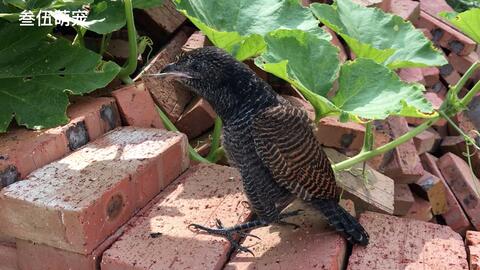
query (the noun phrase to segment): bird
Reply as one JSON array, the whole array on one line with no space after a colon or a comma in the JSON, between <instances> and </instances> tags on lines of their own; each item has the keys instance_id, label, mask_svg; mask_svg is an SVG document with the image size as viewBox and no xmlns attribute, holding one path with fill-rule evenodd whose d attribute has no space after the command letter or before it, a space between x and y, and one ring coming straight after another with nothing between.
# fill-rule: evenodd
<instances>
[{"instance_id":1,"label":"bird","mask_svg":"<svg viewBox=\"0 0 480 270\"><path fill-rule=\"evenodd\" d=\"M313 124L304 110L292 105L274 91L270 85L259 77L245 64L239 61L222 49L210 46L193 50L180 56L178 60L165 66L160 72L160 76L178 81L194 93L208 101L223 123L223 146L230 164L239 170L242 179L243 189L252 210L257 217L251 221L225 228L221 221L217 220L216 228L210 228L197 224L190 224L191 228L210 234L224 237L230 241L232 248L253 254L252 251L235 241L235 236L254 236L246 233L250 230L272 224L285 224L296 225L283 220L289 217L300 215L302 210L286 212L282 210L289 201L296 197L310 204L324 215L333 228L352 244L367 245L369 241L369 235L359 222L338 204L339 197L336 187L335 175L330 162L314 134Z\"/></svg>"}]
</instances>

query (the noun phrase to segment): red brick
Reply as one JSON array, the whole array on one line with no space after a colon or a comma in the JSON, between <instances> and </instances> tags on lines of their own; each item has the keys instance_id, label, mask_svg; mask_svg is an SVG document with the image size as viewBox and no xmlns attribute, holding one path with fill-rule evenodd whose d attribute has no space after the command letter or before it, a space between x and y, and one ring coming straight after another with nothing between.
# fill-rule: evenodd
<instances>
[{"instance_id":1,"label":"red brick","mask_svg":"<svg viewBox=\"0 0 480 270\"><path fill-rule=\"evenodd\" d=\"M26 180L18 182L2 190L0 194L0 230L10 236L84 254L88 254L183 171L188 166L187 143L183 134L154 129L145 129L127 127L113 131L62 159L52 163L30 174ZM38 217L32 220L32 216Z\"/></svg>"},{"instance_id":2,"label":"red brick","mask_svg":"<svg viewBox=\"0 0 480 270\"><path fill-rule=\"evenodd\" d=\"M200 31L196 31L190 36L182 47L182 51L184 52L188 52L193 50L196 49L202 48L206 46L210 45L208 38Z\"/></svg>"},{"instance_id":3,"label":"red brick","mask_svg":"<svg viewBox=\"0 0 480 270\"><path fill-rule=\"evenodd\" d=\"M478 246L470 246L468 247L469 251L469 264L470 270L480 270L480 245L476 245Z\"/></svg>"},{"instance_id":4,"label":"red brick","mask_svg":"<svg viewBox=\"0 0 480 270\"><path fill-rule=\"evenodd\" d=\"M246 198L242 195L240 174L235 169L216 165L207 165L203 164L193 167L155 198L153 205L143 216L139 217L111 248L104 252L101 266L102 270L147 269L221 269L226 261L228 251L230 247L229 243L223 238L194 232L188 229L187 225L191 223L198 223L207 226L215 226L215 219L220 218L226 227L246 220L250 212L240 203Z\"/></svg>"},{"instance_id":5,"label":"red brick","mask_svg":"<svg viewBox=\"0 0 480 270\"><path fill-rule=\"evenodd\" d=\"M454 85L459 81L461 76L460 75L457 71L453 69L450 64L447 64L447 65L440 67L440 75L442 78L446 83L450 87Z\"/></svg>"},{"instance_id":6,"label":"red brick","mask_svg":"<svg viewBox=\"0 0 480 270\"><path fill-rule=\"evenodd\" d=\"M396 269L430 269L443 270L458 269L467 270L468 266L466 258L466 253L461 236L453 231L449 227L431 223L410 219L406 219L370 212L361 215L360 222L370 234L370 243L366 248L358 245L353 247L352 254L349 259L348 270L373 270Z\"/></svg>"},{"instance_id":7,"label":"red brick","mask_svg":"<svg viewBox=\"0 0 480 270\"><path fill-rule=\"evenodd\" d=\"M363 125L353 122L341 122L335 117L328 116L320 119L317 125L317 129L316 134L317 140L323 145L328 147L332 147L346 151L348 150L352 151L360 151L362 147L363 143L363 139L365 131L365 127Z\"/></svg>"},{"instance_id":8,"label":"red brick","mask_svg":"<svg viewBox=\"0 0 480 270\"><path fill-rule=\"evenodd\" d=\"M469 246L476 245L480 245L480 232L478 231L467 231L466 234L466 245Z\"/></svg>"},{"instance_id":9,"label":"red brick","mask_svg":"<svg viewBox=\"0 0 480 270\"><path fill-rule=\"evenodd\" d=\"M243 245L251 247L255 257L247 253L239 253L234 256L224 269L228 270L239 269L322 269L341 270L346 260L345 256L347 246L345 240L330 227L323 216L316 210L296 200L294 204L288 207L288 211L298 209L302 209L306 211L301 216L290 218L286 221L293 222L301 227L295 231L289 226L275 225L254 229L250 233L261 238L262 240L255 239L250 237L245 240Z\"/></svg>"},{"instance_id":10,"label":"red brick","mask_svg":"<svg viewBox=\"0 0 480 270\"><path fill-rule=\"evenodd\" d=\"M447 153L438 160L437 164L441 171L447 183L448 183L456 197L462 206L474 227L480 230L480 205L479 201L480 199L478 191L480 191L480 184L477 178L473 176L467 163L459 157L451 153Z\"/></svg>"},{"instance_id":11,"label":"red brick","mask_svg":"<svg viewBox=\"0 0 480 270\"><path fill-rule=\"evenodd\" d=\"M423 221L425 222L429 222L433 217L432 211L432 206L429 201L426 200L421 198L414 194L414 203L405 216L405 218L413 219Z\"/></svg>"},{"instance_id":12,"label":"red brick","mask_svg":"<svg viewBox=\"0 0 480 270\"><path fill-rule=\"evenodd\" d=\"M155 102L165 113L169 117L171 121L175 122L180 116L185 108L192 98L190 91L180 84L172 80L165 79L161 79L155 76L142 76L144 74L158 74L166 65L175 61L177 56L181 53L181 49L187 40L188 37L184 31L179 31L169 44L162 49L155 57L145 68L143 73L138 76L135 80L137 81L141 76L145 86L152 95Z\"/></svg>"},{"instance_id":13,"label":"red brick","mask_svg":"<svg viewBox=\"0 0 480 270\"><path fill-rule=\"evenodd\" d=\"M414 198L412 193L408 185L406 184L395 184L395 190L394 197L395 195L394 208L394 214L400 216L406 215L414 203Z\"/></svg>"},{"instance_id":14,"label":"red brick","mask_svg":"<svg viewBox=\"0 0 480 270\"><path fill-rule=\"evenodd\" d=\"M473 114L470 112L475 111L475 107L469 106L469 110L456 114L452 119L457 125L460 129L474 138L476 134L473 131L480 129L479 120L475 118L478 116L474 113ZM449 134L454 135L460 135L460 134L456 129L449 125L448 130L449 130Z\"/></svg>"},{"instance_id":15,"label":"red brick","mask_svg":"<svg viewBox=\"0 0 480 270\"><path fill-rule=\"evenodd\" d=\"M100 97L96 98L86 97L75 97L73 104L68 107L67 114L70 117L71 121L75 121L75 118L83 118L90 140L93 141L107 132L121 125L118 109L114 99L107 97Z\"/></svg>"},{"instance_id":16,"label":"red brick","mask_svg":"<svg viewBox=\"0 0 480 270\"><path fill-rule=\"evenodd\" d=\"M436 18L422 10L420 13L420 19L415 22L414 23L417 28L425 28L429 29L432 34L434 42L438 44L442 47L454 52L459 55L467 55L474 51L476 47L476 43L465 35L461 33L442 21Z\"/></svg>"},{"instance_id":17,"label":"red brick","mask_svg":"<svg viewBox=\"0 0 480 270\"><path fill-rule=\"evenodd\" d=\"M422 68L422 73L425 80L425 86L428 87L433 87L438 81L439 83L440 74L439 69L436 67L429 67L425 68Z\"/></svg>"},{"instance_id":18,"label":"red brick","mask_svg":"<svg viewBox=\"0 0 480 270\"><path fill-rule=\"evenodd\" d=\"M425 94L424 92L424 97L431 103L433 108L437 111L441 106L443 102L443 98L439 94L432 92L426 92ZM417 126L421 124L427 120L424 118L419 118L407 117L406 119L408 123L408 124L412 125ZM445 119L441 119L437 121L437 122L433 124L433 127L441 127L446 126L447 122Z\"/></svg>"},{"instance_id":19,"label":"red brick","mask_svg":"<svg viewBox=\"0 0 480 270\"><path fill-rule=\"evenodd\" d=\"M415 182L418 178L422 176L424 171L417 153L413 140L410 140L405 143L396 147L393 151L393 159L385 166L385 174L391 178L397 183L402 183L406 184ZM397 138L409 131L408 124L404 118L396 117L389 117L387 120L392 134L394 138Z\"/></svg>"},{"instance_id":20,"label":"red brick","mask_svg":"<svg viewBox=\"0 0 480 270\"><path fill-rule=\"evenodd\" d=\"M432 86L433 87L427 88L427 92L431 92L435 93L442 99L444 99L447 91L447 87L440 81L436 83Z\"/></svg>"},{"instance_id":21,"label":"red brick","mask_svg":"<svg viewBox=\"0 0 480 270\"><path fill-rule=\"evenodd\" d=\"M409 0L392 0L391 5L390 12L403 18L404 20L415 21L419 18L420 12L420 6L418 2Z\"/></svg>"},{"instance_id":22,"label":"red brick","mask_svg":"<svg viewBox=\"0 0 480 270\"><path fill-rule=\"evenodd\" d=\"M436 163L438 159L430 154L426 153L420 156L425 170L431 173L440 179L444 187L445 192L445 196L447 204L447 208L446 212L442 214L443 219L444 219L446 224L452 228L455 231L463 235L464 235L467 229L471 227L470 223L458 201L450 188L444 179Z\"/></svg>"},{"instance_id":23,"label":"red brick","mask_svg":"<svg viewBox=\"0 0 480 270\"><path fill-rule=\"evenodd\" d=\"M175 125L179 130L187 135L189 139L197 137L206 131L213 126L216 115L212 108L208 102L201 98L197 98L188 106L178 120Z\"/></svg>"},{"instance_id":24,"label":"red brick","mask_svg":"<svg viewBox=\"0 0 480 270\"><path fill-rule=\"evenodd\" d=\"M3 270L17 270L19 269L17 263L17 250L14 244L12 245L8 243L1 243L0 241L0 269Z\"/></svg>"},{"instance_id":25,"label":"red brick","mask_svg":"<svg viewBox=\"0 0 480 270\"><path fill-rule=\"evenodd\" d=\"M422 11L424 11L430 15L436 17L436 18L440 18L438 14L443 11L450 12L454 12L453 8L444 0L420 0L420 6Z\"/></svg>"},{"instance_id":26,"label":"red brick","mask_svg":"<svg viewBox=\"0 0 480 270\"><path fill-rule=\"evenodd\" d=\"M123 120L126 125L138 127L155 128L164 128L162 121L155 107L155 104L142 81L133 85L124 87L124 88L111 92L117 103Z\"/></svg>"},{"instance_id":27,"label":"red brick","mask_svg":"<svg viewBox=\"0 0 480 270\"><path fill-rule=\"evenodd\" d=\"M448 56L448 60L455 70L462 74L463 74L467 71L469 67L473 65L475 62L480 61L480 59L479 55L475 52L472 52L468 55L464 56L460 56L454 53L450 53ZM477 70L474 74L473 79L475 80L479 80L480 78L480 71Z\"/></svg>"},{"instance_id":28,"label":"red brick","mask_svg":"<svg viewBox=\"0 0 480 270\"><path fill-rule=\"evenodd\" d=\"M448 209L445 186L440 178L426 171L425 174L411 186L414 192L415 193L420 196L424 199L428 200L431 205L431 210L434 215L439 215L445 213Z\"/></svg>"},{"instance_id":29,"label":"red brick","mask_svg":"<svg viewBox=\"0 0 480 270\"><path fill-rule=\"evenodd\" d=\"M404 81L412 83L419 83L424 85L426 82L421 68L402 68L397 71L398 74L400 78Z\"/></svg>"},{"instance_id":30,"label":"red brick","mask_svg":"<svg viewBox=\"0 0 480 270\"><path fill-rule=\"evenodd\" d=\"M466 144L464 140L463 136L448 136L443 138L441 145L441 149L444 154L450 152L462 158L467 162L466 149ZM472 145L469 148L470 153L470 157L472 164L472 168L475 174L480 176L480 152L476 150Z\"/></svg>"},{"instance_id":31,"label":"red brick","mask_svg":"<svg viewBox=\"0 0 480 270\"><path fill-rule=\"evenodd\" d=\"M436 149L439 145L441 138L440 136L435 130L431 129L427 129L414 137L413 140L418 153L419 154L421 154L427 152L432 152L436 150Z\"/></svg>"}]
</instances>

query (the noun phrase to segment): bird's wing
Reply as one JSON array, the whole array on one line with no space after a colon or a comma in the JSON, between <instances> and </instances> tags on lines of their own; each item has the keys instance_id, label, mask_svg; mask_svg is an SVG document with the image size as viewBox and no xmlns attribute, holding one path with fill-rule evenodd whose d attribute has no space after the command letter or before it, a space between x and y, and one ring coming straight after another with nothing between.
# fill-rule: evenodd
<instances>
[{"instance_id":1,"label":"bird's wing","mask_svg":"<svg viewBox=\"0 0 480 270\"><path fill-rule=\"evenodd\" d=\"M253 122L254 140L256 151L272 173L274 180L281 186L305 200L309 201L313 199L327 199L336 198L336 186L335 177L329 161L321 146L315 137L309 120L306 114L303 110L287 105L278 105L266 109L256 115Z\"/></svg>"}]
</instances>

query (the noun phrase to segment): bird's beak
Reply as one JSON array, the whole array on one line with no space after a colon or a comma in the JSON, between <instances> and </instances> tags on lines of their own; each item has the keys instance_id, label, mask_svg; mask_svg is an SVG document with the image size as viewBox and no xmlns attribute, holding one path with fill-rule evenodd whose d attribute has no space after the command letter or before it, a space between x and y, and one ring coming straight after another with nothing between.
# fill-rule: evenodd
<instances>
[{"instance_id":1,"label":"bird's beak","mask_svg":"<svg viewBox=\"0 0 480 270\"><path fill-rule=\"evenodd\" d=\"M175 63L171 63L164 67L160 72L161 73L151 74L145 74L145 76L152 76L168 78L183 78L190 79L193 77L188 74L188 73L176 70L176 66Z\"/></svg>"}]
</instances>

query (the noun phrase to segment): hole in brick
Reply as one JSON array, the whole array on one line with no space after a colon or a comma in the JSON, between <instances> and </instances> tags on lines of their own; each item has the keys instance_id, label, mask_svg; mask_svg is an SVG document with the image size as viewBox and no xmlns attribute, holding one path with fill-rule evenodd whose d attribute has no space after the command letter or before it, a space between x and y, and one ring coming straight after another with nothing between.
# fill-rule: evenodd
<instances>
[{"instance_id":1,"label":"hole in brick","mask_svg":"<svg viewBox=\"0 0 480 270\"><path fill-rule=\"evenodd\" d=\"M15 182L19 180L20 180L20 175L18 172L16 167L11 165L4 170L5 171L0 172L0 189L14 183Z\"/></svg>"},{"instance_id":2,"label":"hole in brick","mask_svg":"<svg viewBox=\"0 0 480 270\"><path fill-rule=\"evenodd\" d=\"M442 37L444 33L443 30L437 28L431 31L432 37L432 41L434 42L438 42Z\"/></svg>"},{"instance_id":3,"label":"hole in brick","mask_svg":"<svg viewBox=\"0 0 480 270\"><path fill-rule=\"evenodd\" d=\"M447 64L442 66L439 68L440 73L442 76L446 76L452 73L453 69L452 65L451 64Z\"/></svg>"},{"instance_id":4,"label":"hole in brick","mask_svg":"<svg viewBox=\"0 0 480 270\"><path fill-rule=\"evenodd\" d=\"M109 127L109 130L115 128L117 121L118 117L113 109L111 105L103 105L100 111L100 115L103 120L106 121Z\"/></svg>"},{"instance_id":5,"label":"hole in brick","mask_svg":"<svg viewBox=\"0 0 480 270\"><path fill-rule=\"evenodd\" d=\"M107 216L109 220L113 220L114 219L122 212L123 206L123 198L121 195L117 194L112 197L108 203L107 208Z\"/></svg>"},{"instance_id":6,"label":"hole in brick","mask_svg":"<svg viewBox=\"0 0 480 270\"><path fill-rule=\"evenodd\" d=\"M344 148L348 148L352 143L355 137L356 137L355 134L351 133L349 134L342 134L340 142L342 147Z\"/></svg>"},{"instance_id":7,"label":"hole in brick","mask_svg":"<svg viewBox=\"0 0 480 270\"><path fill-rule=\"evenodd\" d=\"M89 142L89 136L84 122L82 121L69 128L66 133L67 138L69 147L72 151L77 149Z\"/></svg>"},{"instance_id":8,"label":"hole in brick","mask_svg":"<svg viewBox=\"0 0 480 270\"><path fill-rule=\"evenodd\" d=\"M449 46L451 50L452 51L457 54L461 52L464 48L464 45L458 41L457 40L453 40L449 42Z\"/></svg>"}]
</instances>

